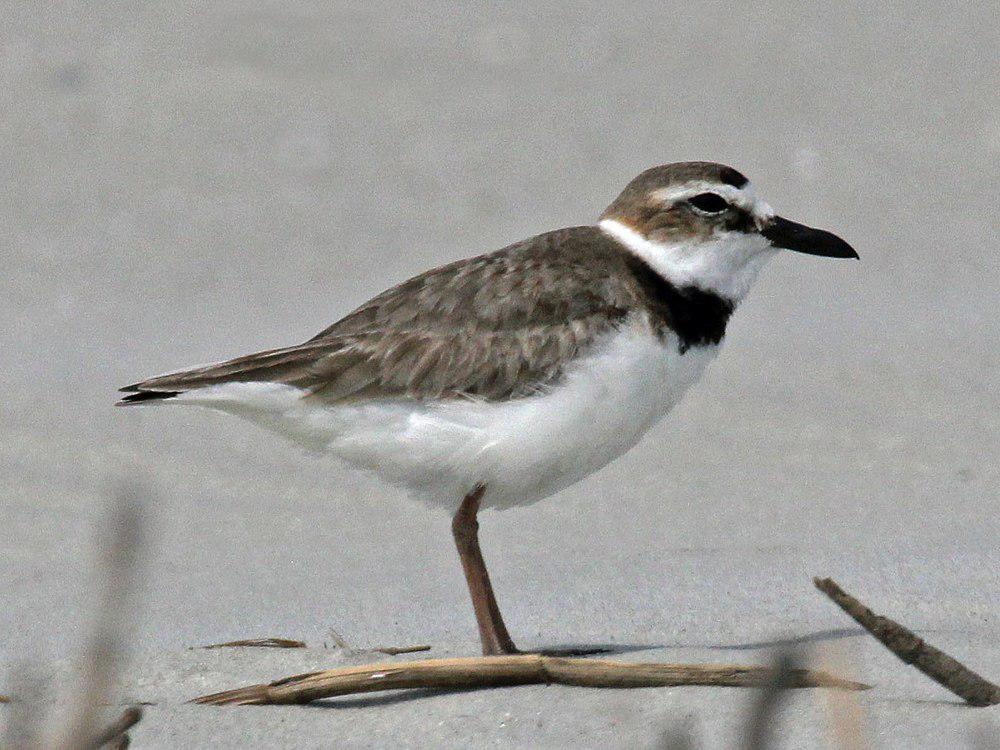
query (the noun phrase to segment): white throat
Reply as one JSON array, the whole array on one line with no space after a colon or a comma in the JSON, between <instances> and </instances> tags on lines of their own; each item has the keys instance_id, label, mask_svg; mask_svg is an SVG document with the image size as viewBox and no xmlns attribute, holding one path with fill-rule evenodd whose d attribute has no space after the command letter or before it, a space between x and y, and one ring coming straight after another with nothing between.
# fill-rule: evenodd
<instances>
[{"instance_id":1,"label":"white throat","mask_svg":"<svg viewBox=\"0 0 1000 750\"><path fill-rule=\"evenodd\" d=\"M662 244L650 241L629 227L613 219L604 219L599 222L599 228L612 237L645 262L664 278L679 287L692 286L714 293L735 303L743 299L763 266L777 251L765 237L739 232L718 232L708 240L684 242L675 244Z\"/></svg>"}]
</instances>

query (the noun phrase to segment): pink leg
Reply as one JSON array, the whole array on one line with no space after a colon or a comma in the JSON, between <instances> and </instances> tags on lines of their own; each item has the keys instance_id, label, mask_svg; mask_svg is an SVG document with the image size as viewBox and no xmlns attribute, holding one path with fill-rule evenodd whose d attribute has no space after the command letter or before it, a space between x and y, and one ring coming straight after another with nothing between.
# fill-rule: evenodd
<instances>
[{"instance_id":1,"label":"pink leg","mask_svg":"<svg viewBox=\"0 0 1000 750\"><path fill-rule=\"evenodd\" d=\"M478 541L478 526L477 515L486 486L480 485L466 496L452 520L452 530L473 604L484 655L512 654L519 653L509 635L498 607Z\"/></svg>"}]
</instances>

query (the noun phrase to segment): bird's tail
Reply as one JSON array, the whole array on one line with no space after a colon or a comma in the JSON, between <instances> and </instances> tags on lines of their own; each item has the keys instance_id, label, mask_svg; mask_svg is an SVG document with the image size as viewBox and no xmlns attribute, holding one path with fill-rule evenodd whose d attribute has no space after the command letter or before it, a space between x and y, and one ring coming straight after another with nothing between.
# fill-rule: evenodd
<instances>
[{"instance_id":1,"label":"bird's tail","mask_svg":"<svg viewBox=\"0 0 1000 750\"><path fill-rule=\"evenodd\" d=\"M268 381L291 384L307 372L321 354L321 350L329 351L329 344L316 342L260 352L217 363L158 376L122 387L119 391L126 394L116 405L124 406L169 400L191 390L227 383Z\"/></svg>"}]
</instances>

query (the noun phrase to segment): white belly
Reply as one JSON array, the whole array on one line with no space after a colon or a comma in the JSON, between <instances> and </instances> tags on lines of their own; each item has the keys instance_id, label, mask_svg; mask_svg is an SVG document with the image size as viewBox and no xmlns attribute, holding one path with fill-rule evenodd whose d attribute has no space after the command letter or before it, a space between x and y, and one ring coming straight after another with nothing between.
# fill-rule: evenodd
<instances>
[{"instance_id":1,"label":"white belly","mask_svg":"<svg viewBox=\"0 0 1000 750\"><path fill-rule=\"evenodd\" d=\"M290 386L264 383L228 384L189 392L164 403L198 404L236 414L281 433L311 449L333 454L355 467L371 471L384 480L408 488L427 501L455 509L465 493L481 482L488 488L483 505L503 508L537 501L593 473L634 446L646 431L673 407L716 355L717 346L695 347L680 355L677 339L670 335L662 341L637 327L616 332L570 368L561 384L542 394L500 403L458 399L441 402L376 401L354 406L332 406L302 397L303 392Z\"/></svg>"}]
</instances>

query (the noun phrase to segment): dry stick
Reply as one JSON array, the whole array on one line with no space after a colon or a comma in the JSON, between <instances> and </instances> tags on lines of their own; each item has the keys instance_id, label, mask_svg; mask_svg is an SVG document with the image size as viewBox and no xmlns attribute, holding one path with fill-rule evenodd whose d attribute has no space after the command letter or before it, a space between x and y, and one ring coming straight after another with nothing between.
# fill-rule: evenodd
<instances>
[{"instance_id":1,"label":"dry stick","mask_svg":"<svg viewBox=\"0 0 1000 750\"><path fill-rule=\"evenodd\" d=\"M356 649L349 645L340 633L331 627L327 631L337 647L349 654L355 654L367 652L376 652L388 655L398 655L431 650L431 646L424 644L398 647L388 646L382 646L364 649Z\"/></svg>"},{"instance_id":2,"label":"dry stick","mask_svg":"<svg viewBox=\"0 0 1000 750\"><path fill-rule=\"evenodd\" d=\"M273 637L268 638L248 639L191 647L191 650L197 649L202 650L241 647L274 648L287 649L307 648L307 644L303 641ZM361 649L390 655L398 655L431 650L431 646L424 644L396 647L392 646L382 646L369 649ZM347 650L355 651L353 649L347 648Z\"/></svg>"},{"instance_id":3,"label":"dry stick","mask_svg":"<svg viewBox=\"0 0 1000 750\"><path fill-rule=\"evenodd\" d=\"M138 484L126 483L117 490L109 513L100 563L104 580L96 607L97 617L82 659L82 674L72 696L70 713L59 723L57 740L46 742L44 748L98 748L114 742L115 747L127 747L129 742L126 731L141 718L141 710L135 707L126 710L120 718L103 730L99 730L98 715L99 707L105 704L115 684L131 613L132 595L135 585L136 564L141 544L141 522L143 495ZM21 716L8 720L7 735L18 738L23 746L36 747L34 725L41 719L40 712L31 706L26 706Z\"/></svg>"},{"instance_id":4,"label":"dry stick","mask_svg":"<svg viewBox=\"0 0 1000 750\"><path fill-rule=\"evenodd\" d=\"M664 687L683 685L757 687L767 683L774 670L764 666L667 664L659 663L629 663L600 660L552 657L531 654L523 655L437 659L400 663L385 663L341 668L293 676L267 684L261 684L199 697L191 702L212 705L245 705L300 704L329 697L396 689L468 689L535 684L551 684L611 688ZM796 670L789 675L790 687L832 687L848 689L868 689L866 685L848 681L820 672Z\"/></svg>"},{"instance_id":5,"label":"dry stick","mask_svg":"<svg viewBox=\"0 0 1000 750\"><path fill-rule=\"evenodd\" d=\"M306 648L306 643L302 641L273 637L263 638L239 640L222 643L191 647L193 649L215 649L236 647L282 648L280 649Z\"/></svg>"},{"instance_id":6,"label":"dry stick","mask_svg":"<svg viewBox=\"0 0 1000 750\"><path fill-rule=\"evenodd\" d=\"M125 747L129 744L126 732L142 718L142 712L139 707L134 706L125 710L118 719L96 735L91 741L80 746L86 750L96 750L117 740L116 747L121 746L124 737Z\"/></svg>"},{"instance_id":7,"label":"dry stick","mask_svg":"<svg viewBox=\"0 0 1000 750\"><path fill-rule=\"evenodd\" d=\"M389 655L400 655L404 654L429 651L432 647L426 644L397 647L388 646L371 648L371 651Z\"/></svg>"},{"instance_id":8,"label":"dry stick","mask_svg":"<svg viewBox=\"0 0 1000 750\"><path fill-rule=\"evenodd\" d=\"M914 666L926 675L973 706L986 706L1000 704L1000 688L966 667L949 655L926 642L910 630L889 618L876 614L844 590L830 578L814 578L814 585L904 662Z\"/></svg>"},{"instance_id":9,"label":"dry stick","mask_svg":"<svg viewBox=\"0 0 1000 750\"><path fill-rule=\"evenodd\" d=\"M125 483L116 492L107 523L106 540L101 556L103 583L97 605L97 616L93 631L83 654L83 672L74 702L75 707L61 728L58 741L51 746L65 750L79 747L79 738L93 737L101 733L98 722L98 707L106 702L117 680L127 632L131 627L133 594L136 588L137 563L142 543L142 511L145 493L137 484Z\"/></svg>"}]
</instances>

